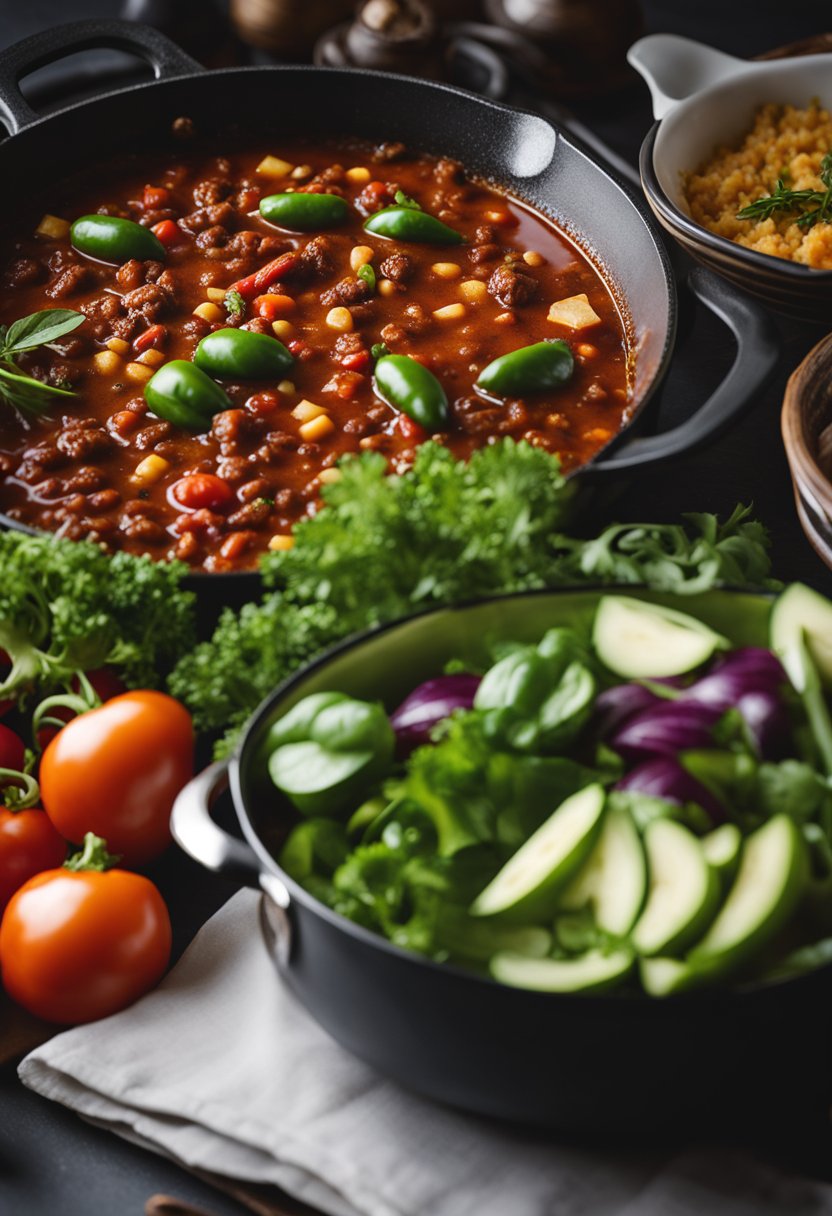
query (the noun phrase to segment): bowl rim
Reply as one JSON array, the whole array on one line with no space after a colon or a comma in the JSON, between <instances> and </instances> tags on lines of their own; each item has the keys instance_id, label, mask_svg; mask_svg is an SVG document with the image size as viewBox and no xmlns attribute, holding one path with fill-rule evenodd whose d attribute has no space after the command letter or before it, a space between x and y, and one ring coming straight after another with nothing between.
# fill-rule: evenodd
<instances>
[{"instance_id":1,"label":"bowl rim","mask_svg":"<svg viewBox=\"0 0 832 1216\"><path fill-rule=\"evenodd\" d=\"M639 165L642 187L647 198L671 229L678 230L696 246L704 246L748 271L757 270L765 277L777 277L794 280L795 285L805 286L807 281L820 284L832 284L832 270L820 270L783 258L746 248L703 226L684 213L668 196L659 181L654 162L655 142L662 120L656 120L642 142L639 157Z\"/></svg>"},{"instance_id":2,"label":"bowl rim","mask_svg":"<svg viewBox=\"0 0 832 1216\"><path fill-rule=\"evenodd\" d=\"M809 445L803 406L803 395L807 384L817 375L818 369L815 365L826 361L829 371L832 372L832 332L816 343L791 373L785 387L781 412L781 431L785 450L796 489L800 490L799 481L805 481L813 497L818 500L818 506L827 507L832 513L832 480L824 475Z\"/></svg>"},{"instance_id":3,"label":"bowl rim","mask_svg":"<svg viewBox=\"0 0 832 1216\"><path fill-rule=\"evenodd\" d=\"M444 606L432 606L403 618L378 624L354 634L329 647L278 684L250 716L230 758L228 769L229 784L235 813L245 838L261 864L286 887L291 900L299 903L307 911L363 945L393 956L399 962L451 975L475 985L521 992L526 999L549 1001L565 999L593 1008L641 1009L660 1010L669 1005L676 1007L694 1002L714 1007L738 1000L764 1000L785 986L812 985L822 975L832 975L832 961L793 976L782 976L732 987L708 989L653 998L643 993L625 993L614 989L601 993L586 992L556 993L503 985L489 976L450 962L441 962L394 944L389 939L341 915L310 894L282 869L255 829L249 815L242 788L242 773L251 741L276 704L306 678L346 652L422 618L447 613L461 613L487 604L579 593L595 594L642 593L673 596L673 593L641 584L599 584L535 589L484 597ZM751 597L774 602L776 592L728 586L709 589L724 595Z\"/></svg>"}]
</instances>

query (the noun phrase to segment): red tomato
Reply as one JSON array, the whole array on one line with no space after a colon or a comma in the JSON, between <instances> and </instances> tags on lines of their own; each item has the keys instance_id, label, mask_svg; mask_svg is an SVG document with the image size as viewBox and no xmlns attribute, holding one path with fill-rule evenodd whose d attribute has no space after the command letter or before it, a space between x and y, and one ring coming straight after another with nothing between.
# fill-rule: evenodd
<instances>
[{"instance_id":1,"label":"red tomato","mask_svg":"<svg viewBox=\"0 0 832 1216\"><path fill-rule=\"evenodd\" d=\"M175 221L168 219L159 222L151 227L151 230L164 247L168 248L179 243L182 237L182 232L178 225Z\"/></svg>"},{"instance_id":2,"label":"red tomato","mask_svg":"<svg viewBox=\"0 0 832 1216\"><path fill-rule=\"evenodd\" d=\"M174 799L193 774L193 729L189 713L177 700L156 691L133 691L114 698L102 706L73 719L51 741L42 756L39 775L43 805L56 829L67 839L79 843L89 831L105 838L111 851L121 856L129 865L140 864L160 854L170 841L169 818Z\"/></svg>"},{"instance_id":3,"label":"red tomato","mask_svg":"<svg viewBox=\"0 0 832 1216\"><path fill-rule=\"evenodd\" d=\"M66 843L55 829L45 812L39 808L32 808L16 811L0 808L0 914L14 892L29 879L40 872L62 865L67 851Z\"/></svg>"},{"instance_id":4,"label":"red tomato","mask_svg":"<svg viewBox=\"0 0 832 1216\"><path fill-rule=\"evenodd\" d=\"M105 1017L128 1006L158 982L170 961L171 929L167 908L157 888L145 877L122 870L72 872L63 868L49 870L30 879L12 896L0 924L0 966L4 985L10 997L36 1016L63 1024L77 1024Z\"/></svg>"},{"instance_id":5,"label":"red tomato","mask_svg":"<svg viewBox=\"0 0 832 1216\"><path fill-rule=\"evenodd\" d=\"M6 726L0 724L0 768L10 769L18 772L22 771L25 761L25 747L23 742L16 733Z\"/></svg>"},{"instance_id":6,"label":"red tomato","mask_svg":"<svg viewBox=\"0 0 832 1216\"><path fill-rule=\"evenodd\" d=\"M181 478L171 487L171 495L178 505L190 510L207 508L212 510L230 503L234 497L233 491L227 482L215 475L204 473L194 473Z\"/></svg>"},{"instance_id":7,"label":"red tomato","mask_svg":"<svg viewBox=\"0 0 832 1216\"><path fill-rule=\"evenodd\" d=\"M85 674L101 702L105 702L126 691L126 686L111 667L104 667ZM37 745L41 752L45 750L47 746L59 732L59 727L47 725L37 731ZM77 716L73 710L66 706L56 706L50 711L50 715L67 723ZM80 692L80 684L76 676L71 683L71 689L76 694Z\"/></svg>"}]
</instances>

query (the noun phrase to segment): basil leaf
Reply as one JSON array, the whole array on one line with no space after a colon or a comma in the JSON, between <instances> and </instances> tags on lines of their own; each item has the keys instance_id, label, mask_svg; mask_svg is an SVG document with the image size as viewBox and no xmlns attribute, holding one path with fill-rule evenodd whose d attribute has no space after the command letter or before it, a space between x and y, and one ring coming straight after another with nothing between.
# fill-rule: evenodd
<instances>
[{"instance_id":1,"label":"basil leaf","mask_svg":"<svg viewBox=\"0 0 832 1216\"><path fill-rule=\"evenodd\" d=\"M72 310L56 309L46 309L17 320L9 328L4 337L2 353L6 356L22 351L29 350L53 341L77 328L85 319L84 314Z\"/></svg>"}]
</instances>

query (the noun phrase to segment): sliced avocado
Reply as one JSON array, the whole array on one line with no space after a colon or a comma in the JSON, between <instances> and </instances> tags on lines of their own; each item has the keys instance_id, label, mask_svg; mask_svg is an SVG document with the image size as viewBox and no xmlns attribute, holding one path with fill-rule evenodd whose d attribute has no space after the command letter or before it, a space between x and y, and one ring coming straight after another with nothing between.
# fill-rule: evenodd
<instances>
[{"instance_id":1,"label":"sliced avocado","mask_svg":"<svg viewBox=\"0 0 832 1216\"><path fill-rule=\"evenodd\" d=\"M612 806L607 809L597 842L584 865L560 897L559 908L573 911L591 905L597 928L615 937L624 937L630 932L644 902L647 888L647 870L643 845L630 814L625 808Z\"/></svg>"},{"instance_id":2,"label":"sliced avocado","mask_svg":"<svg viewBox=\"0 0 832 1216\"><path fill-rule=\"evenodd\" d=\"M788 666L788 658L798 641L803 637L823 683L828 686L832 685L832 602L812 589L800 583L793 583L781 594L773 606L770 622L770 638L772 647Z\"/></svg>"},{"instance_id":3,"label":"sliced avocado","mask_svg":"<svg viewBox=\"0 0 832 1216\"><path fill-rule=\"evenodd\" d=\"M599 601L593 628L593 645L599 658L611 672L628 679L657 678L685 673L704 663L718 647L727 645L726 640L703 623L688 615L666 607L623 596L605 595Z\"/></svg>"},{"instance_id":4,"label":"sliced avocado","mask_svg":"<svg viewBox=\"0 0 832 1216\"><path fill-rule=\"evenodd\" d=\"M649 875L649 890L646 905L632 932L631 940L639 955L678 954L687 946L699 938L715 915L719 902L720 890L718 878L707 862L700 842L687 828L672 819L657 819L650 823L645 833Z\"/></svg>"},{"instance_id":5,"label":"sliced avocado","mask_svg":"<svg viewBox=\"0 0 832 1216\"><path fill-rule=\"evenodd\" d=\"M569 993L595 991L611 987L625 978L633 968L634 956L631 950L623 948L607 954L599 950L592 950L573 959L533 959L526 956L506 952L497 954L491 959L490 970L493 978L507 985L547 992Z\"/></svg>"},{"instance_id":6,"label":"sliced avocado","mask_svg":"<svg viewBox=\"0 0 832 1216\"><path fill-rule=\"evenodd\" d=\"M808 873L808 860L805 842L798 826L786 814L778 814L745 839L736 878L718 914L705 935L690 952L687 960L692 967L723 975L748 961L786 924L806 888Z\"/></svg>"},{"instance_id":7,"label":"sliced avocado","mask_svg":"<svg viewBox=\"0 0 832 1216\"><path fill-rule=\"evenodd\" d=\"M585 860L594 845L600 826L605 803L605 794L602 785L594 784L579 791L566 800L514 854L471 904L470 913L475 916L502 915L513 922L528 923L544 921L554 913L561 890Z\"/></svg>"}]
</instances>

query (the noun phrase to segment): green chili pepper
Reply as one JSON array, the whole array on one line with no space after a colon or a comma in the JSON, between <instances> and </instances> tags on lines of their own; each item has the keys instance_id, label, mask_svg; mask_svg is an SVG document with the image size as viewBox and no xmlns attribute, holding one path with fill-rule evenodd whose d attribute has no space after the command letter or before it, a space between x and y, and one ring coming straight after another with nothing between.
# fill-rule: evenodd
<instances>
[{"instance_id":1,"label":"green chili pepper","mask_svg":"<svg viewBox=\"0 0 832 1216\"><path fill-rule=\"evenodd\" d=\"M273 378L282 379L293 363L292 355L278 339L272 336L235 328L224 328L210 333L200 341L193 355L194 364L210 376L218 379L241 380L263 380Z\"/></svg>"},{"instance_id":2,"label":"green chili pepper","mask_svg":"<svg viewBox=\"0 0 832 1216\"><path fill-rule=\"evenodd\" d=\"M375 391L391 407L403 412L429 431L441 430L448 424L450 416L447 398L444 389L436 377L418 361L407 356L385 354L375 364Z\"/></svg>"},{"instance_id":3,"label":"green chili pepper","mask_svg":"<svg viewBox=\"0 0 832 1216\"><path fill-rule=\"evenodd\" d=\"M477 387L497 396L518 396L559 387L572 377L574 363L572 353L567 343L561 339L547 339L541 342L515 350L494 360L483 369L476 382Z\"/></svg>"},{"instance_id":4,"label":"green chili pepper","mask_svg":"<svg viewBox=\"0 0 832 1216\"><path fill-rule=\"evenodd\" d=\"M444 245L460 244L464 239L462 235L433 216L427 213L409 206L391 206L381 210L366 220L363 226L366 232L383 237L407 242Z\"/></svg>"},{"instance_id":5,"label":"green chili pepper","mask_svg":"<svg viewBox=\"0 0 832 1216\"><path fill-rule=\"evenodd\" d=\"M132 259L165 261L166 255L165 247L149 229L124 218L96 214L80 217L71 225L70 234L72 247L91 257L107 263L120 264Z\"/></svg>"},{"instance_id":6,"label":"green chili pepper","mask_svg":"<svg viewBox=\"0 0 832 1216\"><path fill-rule=\"evenodd\" d=\"M218 384L192 363L184 360L174 360L163 365L145 385L144 396L151 413L186 429L201 432L207 432L215 414L232 407L232 403L224 391Z\"/></svg>"},{"instance_id":7,"label":"green chili pepper","mask_svg":"<svg viewBox=\"0 0 832 1216\"><path fill-rule=\"evenodd\" d=\"M261 200L259 208L262 218L275 225L293 231L316 231L340 225L348 218L350 208L346 200L338 195L324 193L320 194L299 192L273 194Z\"/></svg>"}]
</instances>

